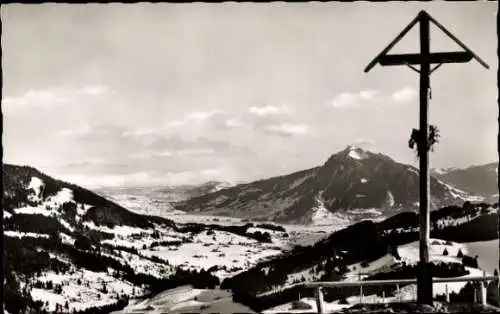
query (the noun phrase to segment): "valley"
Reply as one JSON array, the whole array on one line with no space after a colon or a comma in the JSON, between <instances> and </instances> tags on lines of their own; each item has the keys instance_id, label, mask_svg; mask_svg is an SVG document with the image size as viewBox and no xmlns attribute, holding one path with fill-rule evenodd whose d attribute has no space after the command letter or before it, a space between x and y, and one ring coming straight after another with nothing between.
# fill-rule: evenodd
<instances>
[{"instance_id":1,"label":"valley","mask_svg":"<svg viewBox=\"0 0 500 314\"><path fill-rule=\"evenodd\" d=\"M418 215L413 211L389 211L383 215L368 216L372 210L355 210L348 213L333 213L327 208L322 193L311 205L316 214L308 223L280 223L270 220L186 212L174 208L169 200L182 198L177 194L164 199L165 205L144 204L138 196L145 193L142 200L149 199L150 193L139 192L131 199L133 204L123 201L128 190L106 192L116 195L108 199L107 193L96 193L50 177L31 167L3 165L4 196L3 223L4 258L6 262L5 313L16 313L22 308L42 313L125 313L122 309L144 312L167 311L175 313L225 311L266 312L287 311L299 304L315 306L310 291L294 286L305 281L404 278L415 276L413 267L418 259ZM498 264L498 242L496 231L498 204L466 202L461 205L452 205L432 211L432 257L443 276L470 276L482 274L482 269L491 274ZM326 293L327 308L337 310L346 307L344 299L352 306L360 300L354 290L333 291ZM386 298L411 299L414 288L408 286L401 289L401 296L387 290ZM463 255L479 256L477 265L464 266L461 258L456 256L459 249ZM236 187L199 192L193 199L224 193ZM367 291L367 298L380 299L379 290ZM465 284L457 284L451 290L458 295L464 288ZM435 294L443 294L443 285L435 285ZM126 204L136 210L125 209Z\"/></svg>"}]
</instances>

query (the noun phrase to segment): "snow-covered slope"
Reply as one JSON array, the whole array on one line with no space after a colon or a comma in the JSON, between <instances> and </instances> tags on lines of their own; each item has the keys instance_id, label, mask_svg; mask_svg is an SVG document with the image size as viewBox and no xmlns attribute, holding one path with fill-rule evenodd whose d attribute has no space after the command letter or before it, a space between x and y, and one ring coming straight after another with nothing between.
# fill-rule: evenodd
<instances>
[{"instance_id":1,"label":"snow-covered slope","mask_svg":"<svg viewBox=\"0 0 500 314\"><path fill-rule=\"evenodd\" d=\"M348 266L348 271L341 280L346 281L354 281L370 279L369 277L381 273L394 271L403 264L406 265L416 265L419 259L418 242L416 241L398 247L399 258L389 254L368 263L364 262L352 264ZM365 292L362 299L358 292L347 297L344 304L337 300L324 302L324 308L327 313L336 312L360 303L382 303L412 301L416 301L416 285L402 285L399 291L396 290L391 293L386 293L385 296L366 291L369 290L365 287ZM460 250L465 255L470 254L467 243L459 243L431 238L430 255L431 262L436 263L448 263L462 264L462 259L456 256ZM316 302L314 298L306 297L301 298L299 293L299 297L295 300L264 310L263 313L280 313L284 312L295 313L313 313L317 312ZM435 283L433 286L433 293L434 297L443 296L446 292L458 294L466 285L466 281L462 282L448 283ZM462 276L463 278L481 276L483 275L483 269L481 269L465 266L465 269L468 273ZM295 274L298 276L306 277L306 281L315 281L308 270L301 274ZM498 249L489 243L491 249ZM301 305L300 309L297 304Z\"/></svg>"},{"instance_id":2,"label":"snow-covered slope","mask_svg":"<svg viewBox=\"0 0 500 314\"><path fill-rule=\"evenodd\" d=\"M376 280L403 278L415 278L417 263L419 259L418 246L418 218L414 213L406 212L378 223L367 221L355 224L331 234L310 246L297 248L285 256L264 262L222 283L223 288L230 288L237 294L254 293L263 305L271 305L263 312L302 311L306 312L314 311L315 306L298 309L300 301L314 304L314 299L293 297L307 294L305 290L300 290L300 283L307 281L343 281ZM443 208L432 213L431 218L433 229L431 233L445 236L446 240L432 237L430 253L432 261L435 265L433 269L440 277L466 277L482 275L484 270L488 275L493 273L492 265L498 265L498 240L468 243L474 238L494 239L498 236L490 226L492 220L496 229L498 205L479 204ZM414 285L402 286L398 294L395 287L390 291L386 291L384 301L379 287L364 290L366 302L382 302L404 300L414 300L416 291ZM343 293L351 305L360 303L359 290L346 288L335 297L326 303L326 308L337 309ZM447 286L450 292L458 293L465 286L466 282L449 284L434 284L434 295L444 295ZM479 253L478 268L471 267L470 261L466 263L459 256L458 251L465 255L471 255L470 260ZM256 283L247 285L248 280ZM483 254L488 251L496 254Z\"/></svg>"},{"instance_id":3,"label":"snow-covered slope","mask_svg":"<svg viewBox=\"0 0 500 314\"><path fill-rule=\"evenodd\" d=\"M193 223L182 224L163 218L136 214L92 192L71 184L56 180L32 168L9 165L3 166L4 199L3 215L5 231L3 237L6 280L4 284L6 307L17 314L19 304L13 301L19 297L31 301L31 310L68 312L97 307L102 311L110 310L123 305L125 300L167 287L190 283L205 287L214 287L223 278L244 270L263 259L283 253L285 230L277 231L251 224L238 226L208 225Z\"/></svg>"}]
</instances>

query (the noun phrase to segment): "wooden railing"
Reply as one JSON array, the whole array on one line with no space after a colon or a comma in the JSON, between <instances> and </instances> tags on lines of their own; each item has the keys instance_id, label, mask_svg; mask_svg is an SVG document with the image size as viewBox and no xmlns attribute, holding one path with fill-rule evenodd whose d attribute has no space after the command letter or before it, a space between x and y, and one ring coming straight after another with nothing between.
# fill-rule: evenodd
<instances>
[{"instance_id":1,"label":"wooden railing","mask_svg":"<svg viewBox=\"0 0 500 314\"><path fill-rule=\"evenodd\" d=\"M315 296L318 312L320 314L324 314L324 306L322 288L356 287L360 287L360 303L363 303L363 287L372 286L388 286L386 285L396 286L398 293L400 286L404 285L417 284L417 279L399 279L397 280L379 280L357 281L316 282L312 282L302 283L301 285L307 288L315 288ZM499 283L499 277L495 276L487 276L483 272L483 276L448 278L433 278L433 283L443 283L466 282L475 283L475 295L479 296L475 298L475 302L486 306L487 288L488 283L493 281ZM445 296L446 302L450 303L450 297L448 289L446 289Z\"/></svg>"}]
</instances>

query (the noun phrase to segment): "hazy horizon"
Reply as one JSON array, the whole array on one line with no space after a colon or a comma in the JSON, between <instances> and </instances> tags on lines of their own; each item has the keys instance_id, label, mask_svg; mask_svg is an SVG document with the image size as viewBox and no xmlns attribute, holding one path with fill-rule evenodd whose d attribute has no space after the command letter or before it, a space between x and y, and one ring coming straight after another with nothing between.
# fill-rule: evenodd
<instances>
[{"instance_id":1,"label":"hazy horizon","mask_svg":"<svg viewBox=\"0 0 500 314\"><path fill-rule=\"evenodd\" d=\"M387 155L399 162L417 165L416 153L407 146L411 128L418 128L418 74L405 67L376 67L366 74L362 70L423 8L489 64L488 71L474 61L463 64L444 64L431 77L430 123L438 126L442 137L430 156L431 168L471 167L497 161L498 105L497 72L498 68L496 22L497 2L430 2L348 3L332 2L327 3L115 4L10 4L2 6L3 91L2 110L4 117L4 163L31 165L52 176L88 187L195 184L213 180L244 182L286 174L321 165L331 155L352 144ZM453 51L462 49L431 25L431 51ZM392 52L418 52L418 26Z\"/></svg>"}]
</instances>

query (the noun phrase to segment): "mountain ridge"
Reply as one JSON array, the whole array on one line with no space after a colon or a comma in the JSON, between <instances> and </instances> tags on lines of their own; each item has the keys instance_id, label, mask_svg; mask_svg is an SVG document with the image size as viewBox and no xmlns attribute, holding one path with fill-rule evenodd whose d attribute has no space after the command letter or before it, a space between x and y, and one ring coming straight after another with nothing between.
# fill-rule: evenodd
<instances>
[{"instance_id":1,"label":"mountain ridge","mask_svg":"<svg viewBox=\"0 0 500 314\"><path fill-rule=\"evenodd\" d=\"M351 212L357 212L362 214L363 210L378 211L380 215L396 213L402 210L416 210L418 206L418 171L415 167L397 162L390 157L380 153L374 153L349 144L345 149L330 156L322 165L289 174L238 185L219 191L172 204L176 209L188 212L224 215L242 218L269 220L284 223L311 223L314 213L312 209L321 193L323 206L328 212L347 215ZM431 176L431 207L435 208L463 202L471 196Z\"/></svg>"},{"instance_id":2,"label":"mountain ridge","mask_svg":"<svg viewBox=\"0 0 500 314\"><path fill-rule=\"evenodd\" d=\"M498 201L498 162L492 162L481 165L475 165L464 168L454 168L446 172L440 173L434 169L432 171L435 177L447 182L457 188L479 196L483 197L490 202Z\"/></svg>"}]
</instances>

